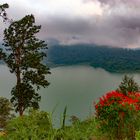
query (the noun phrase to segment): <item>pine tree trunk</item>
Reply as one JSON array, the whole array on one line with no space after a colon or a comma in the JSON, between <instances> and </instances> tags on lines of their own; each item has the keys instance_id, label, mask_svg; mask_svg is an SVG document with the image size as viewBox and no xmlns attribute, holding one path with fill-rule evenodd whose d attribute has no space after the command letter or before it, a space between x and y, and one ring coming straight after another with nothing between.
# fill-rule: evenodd
<instances>
[{"instance_id":1,"label":"pine tree trunk","mask_svg":"<svg viewBox=\"0 0 140 140\"><path fill-rule=\"evenodd\" d=\"M20 57L21 53L20 52L20 48L17 48L16 51L16 55L17 53L16 58L16 63L18 67L17 68L16 74L17 80L17 90L19 95L18 102L19 106L18 104L19 108L19 115L22 116L23 114L23 102L22 95L20 90L22 89L20 89L21 83L21 77L20 73L21 73L20 69L20 65L21 61L20 63Z\"/></svg>"},{"instance_id":2,"label":"pine tree trunk","mask_svg":"<svg viewBox=\"0 0 140 140\"><path fill-rule=\"evenodd\" d=\"M17 90L19 95L18 102L19 106L18 104L19 108L19 115L22 116L23 115L22 102L22 95L20 95L20 89L21 91L20 87L21 83L20 72L19 68L17 68Z\"/></svg>"}]
</instances>

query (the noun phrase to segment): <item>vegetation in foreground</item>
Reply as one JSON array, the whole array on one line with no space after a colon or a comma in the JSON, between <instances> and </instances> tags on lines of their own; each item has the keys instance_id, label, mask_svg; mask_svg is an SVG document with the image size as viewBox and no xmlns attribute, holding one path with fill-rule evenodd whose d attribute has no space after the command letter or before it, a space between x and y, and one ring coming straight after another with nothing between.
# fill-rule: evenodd
<instances>
[{"instance_id":1,"label":"vegetation in foreground","mask_svg":"<svg viewBox=\"0 0 140 140\"><path fill-rule=\"evenodd\" d=\"M65 126L57 129L52 126L52 119L51 115L46 112L34 110L31 110L28 115L25 115L21 117L17 117L8 122L5 132L6 132L6 135L2 136L1 137L2 140L85 140L92 139L95 134L97 135L98 131L96 129L97 123L95 118L91 118L84 121L81 121L78 119L73 118L72 121L72 125L70 126Z\"/></svg>"},{"instance_id":2,"label":"vegetation in foreground","mask_svg":"<svg viewBox=\"0 0 140 140\"><path fill-rule=\"evenodd\" d=\"M0 138L3 140L140 140L140 99L139 86L132 77L124 76L123 80L116 91L109 92L101 97L98 101L94 103L95 109L95 113L92 117L85 119L87 120L82 121L75 116L70 116L71 125L67 126L65 122L68 118L66 112L67 112L67 108L64 109L62 121L60 128L56 128L53 126L52 115L53 114L42 111L30 109L27 115L12 118L7 120L3 129L2 133L0 133ZM8 111L10 114L11 107ZM9 106L2 105L9 108Z\"/></svg>"}]
</instances>

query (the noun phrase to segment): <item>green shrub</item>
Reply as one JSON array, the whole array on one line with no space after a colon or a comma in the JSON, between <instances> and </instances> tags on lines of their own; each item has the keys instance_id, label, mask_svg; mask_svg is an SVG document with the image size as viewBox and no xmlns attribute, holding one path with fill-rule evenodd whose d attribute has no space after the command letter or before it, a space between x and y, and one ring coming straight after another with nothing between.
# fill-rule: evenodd
<instances>
[{"instance_id":1,"label":"green shrub","mask_svg":"<svg viewBox=\"0 0 140 140\"><path fill-rule=\"evenodd\" d=\"M32 111L28 114L30 115L26 115L19 117L18 117L10 121L8 125L6 130L8 135L6 137L7 140L46 140L47 137L51 128L52 128L52 125L49 118L49 114L45 112L41 111Z\"/></svg>"},{"instance_id":2,"label":"green shrub","mask_svg":"<svg viewBox=\"0 0 140 140\"><path fill-rule=\"evenodd\" d=\"M13 108L12 104L10 102L7 98L3 97L0 97L0 128L5 128L7 124L8 121L14 117L13 113L12 115Z\"/></svg>"},{"instance_id":3,"label":"green shrub","mask_svg":"<svg viewBox=\"0 0 140 140\"><path fill-rule=\"evenodd\" d=\"M140 140L140 131L136 131L136 140Z\"/></svg>"},{"instance_id":4,"label":"green shrub","mask_svg":"<svg viewBox=\"0 0 140 140\"><path fill-rule=\"evenodd\" d=\"M122 140L125 138L130 138L130 140L133 140L135 137L135 131L140 129L140 94L138 93L132 94L134 93L128 93L128 95L125 95L116 91L114 91L107 93L107 94L100 98L99 102L95 105L96 113L96 117L100 125L100 131L104 132L102 133L107 133L111 140L112 139Z\"/></svg>"},{"instance_id":5,"label":"green shrub","mask_svg":"<svg viewBox=\"0 0 140 140\"><path fill-rule=\"evenodd\" d=\"M97 133L99 135L97 127L96 129L97 124L96 120L93 116L93 118L91 118L81 122L80 120L75 121L71 126L65 126L65 128L63 129L58 129L56 134L55 139L60 140L88 140L94 136L96 135L97 137Z\"/></svg>"}]
</instances>

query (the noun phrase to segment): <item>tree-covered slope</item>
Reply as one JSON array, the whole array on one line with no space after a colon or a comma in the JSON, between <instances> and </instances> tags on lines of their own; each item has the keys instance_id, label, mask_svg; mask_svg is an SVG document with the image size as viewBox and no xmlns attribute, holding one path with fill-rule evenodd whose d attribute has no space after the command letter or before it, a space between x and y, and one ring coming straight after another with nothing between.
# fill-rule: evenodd
<instances>
[{"instance_id":1,"label":"tree-covered slope","mask_svg":"<svg viewBox=\"0 0 140 140\"><path fill-rule=\"evenodd\" d=\"M49 62L50 67L51 66L70 65L80 64L83 63L88 64L94 67L99 67L104 69L110 72L140 72L140 50L138 49L134 50L130 49L114 48L110 48L105 46L101 46L91 45L81 44L83 45L73 45L69 46L63 45L56 45L49 47L48 51L47 49L48 55L48 60L45 62Z\"/></svg>"}]
</instances>

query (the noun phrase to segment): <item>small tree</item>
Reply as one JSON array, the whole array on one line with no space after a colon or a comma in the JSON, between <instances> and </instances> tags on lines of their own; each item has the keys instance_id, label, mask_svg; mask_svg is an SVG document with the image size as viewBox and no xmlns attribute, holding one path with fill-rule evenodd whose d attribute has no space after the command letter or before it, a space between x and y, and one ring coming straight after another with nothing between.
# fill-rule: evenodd
<instances>
[{"instance_id":1,"label":"small tree","mask_svg":"<svg viewBox=\"0 0 140 140\"><path fill-rule=\"evenodd\" d=\"M12 96L11 101L14 105L16 112L19 112L20 115L22 115L26 108L31 107L35 108L35 109L39 108L39 102L41 98L37 92L40 88L41 87L45 87L49 85L49 82L45 79L45 75L50 73L48 67L42 63L43 58L47 56L46 55L42 50L42 49L46 48L46 43L45 45L44 41L38 39L35 35L35 34L39 32L41 28L41 26L36 26L35 23L35 19L33 15L28 15L18 21L13 22L9 27L8 29L5 29L4 34L4 46L10 48L10 50L6 54L3 50L2 54L1 52L3 59L9 68L11 73L14 73L16 76L16 85L12 90L11 92Z\"/></svg>"},{"instance_id":2,"label":"small tree","mask_svg":"<svg viewBox=\"0 0 140 140\"><path fill-rule=\"evenodd\" d=\"M139 87L138 83L135 82L133 78L134 77L130 77L126 75L125 75L122 80L122 81L117 90L117 91L126 95L129 93L127 92L133 92L134 93L140 91L140 87Z\"/></svg>"},{"instance_id":3,"label":"small tree","mask_svg":"<svg viewBox=\"0 0 140 140\"><path fill-rule=\"evenodd\" d=\"M129 93L126 95L123 94L116 91L111 91L113 92L109 92L102 96L96 104L95 103L96 118L99 123L99 131L107 135L110 140L123 140L128 138L130 140L134 140L135 138L135 132L138 130L140 130L140 93Z\"/></svg>"},{"instance_id":4,"label":"small tree","mask_svg":"<svg viewBox=\"0 0 140 140\"><path fill-rule=\"evenodd\" d=\"M7 124L7 123L13 116L14 115L10 112L13 110L12 105L9 100L3 97L0 97L0 128L4 128Z\"/></svg>"}]
</instances>

